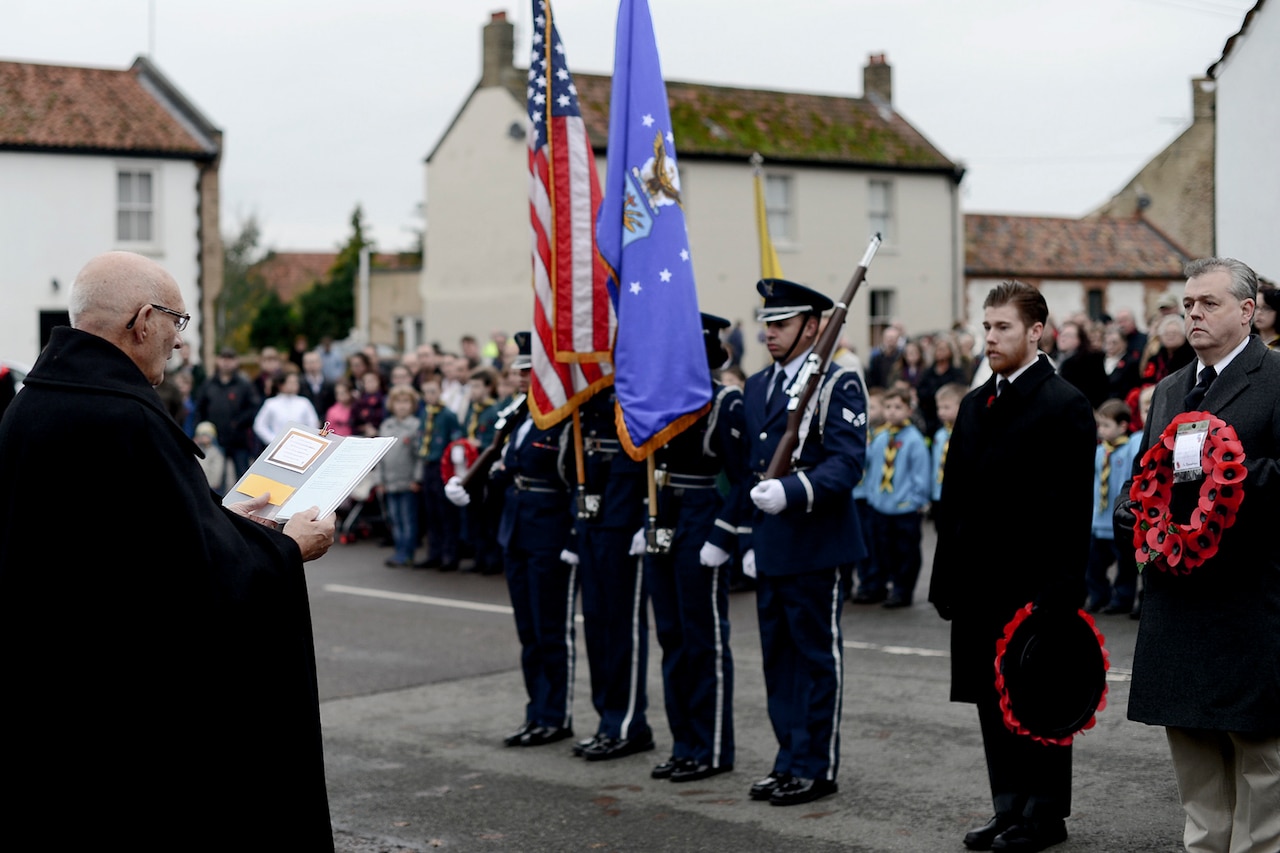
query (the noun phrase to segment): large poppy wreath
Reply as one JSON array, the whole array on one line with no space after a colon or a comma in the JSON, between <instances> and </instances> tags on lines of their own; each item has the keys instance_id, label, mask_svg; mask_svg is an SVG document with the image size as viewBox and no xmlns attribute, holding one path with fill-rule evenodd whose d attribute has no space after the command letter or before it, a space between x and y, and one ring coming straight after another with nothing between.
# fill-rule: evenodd
<instances>
[{"instance_id":1,"label":"large poppy wreath","mask_svg":"<svg viewBox=\"0 0 1280 853\"><path fill-rule=\"evenodd\" d=\"M995 673L995 688L999 696L999 705L1005 727L1015 734L1029 737L1034 741L1047 745L1067 746L1072 744L1074 735L1095 727L1097 714L1106 708L1108 690L1104 679L1096 708L1088 714L1088 719L1081 722L1075 732L1058 735L1035 733L1018 717L1006 683L1005 662L1006 653L1019 627L1031 616L1035 609L1034 603L1029 603L1019 609L1004 629L1003 636L996 642ZM1094 619L1085 610L1078 610L1076 615L1084 621L1097 639L1104 677L1110 666L1109 653L1105 646L1105 638L1097 629Z\"/></svg>"},{"instance_id":2,"label":"large poppy wreath","mask_svg":"<svg viewBox=\"0 0 1280 853\"><path fill-rule=\"evenodd\" d=\"M1223 532L1234 524L1244 496L1243 482L1246 477L1245 454L1235 429L1209 412L1196 411L1176 416L1140 461L1140 469L1131 486L1129 498L1139 504L1133 542L1139 572L1152 564L1162 570L1186 575L1216 554ZM1169 511L1173 482L1172 455L1179 425L1205 420L1210 423L1200 462L1204 472L1198 503L1187 521L1175 521Z\"/></svg>"}]
</instances>

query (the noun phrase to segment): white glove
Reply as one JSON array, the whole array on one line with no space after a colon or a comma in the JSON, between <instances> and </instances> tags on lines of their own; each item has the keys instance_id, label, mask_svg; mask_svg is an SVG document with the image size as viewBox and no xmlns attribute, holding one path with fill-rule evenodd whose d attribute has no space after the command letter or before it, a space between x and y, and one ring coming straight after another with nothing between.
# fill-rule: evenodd
<instances>
[{"instance_id":1,"label":"white glove","mask_svg":"<svg viewBox=\"0 0 1280 853\"><path fill-rule=\"evenodd\" d=\"M646 554L647 544L646 530L642 528L634 534L630 547L629 554L633 556Z\"/></svg>"},{"instance_id":2,"label":"white glove","mask_svg":"<svg viewBox=\"0 0 1280 853\"><path fill-rule=\"evenodd\" d=\"M750 549L744 554L742 560L742 571L745 576L754 579L757 577L757 573L754 553L754 549Z\"/></svg>"},{"instance_id":3,"label":"white glove","mask_svg":"<svg viewBox=\"0 0 1280 853\"><path fill-rule=\"evenodd\" d=\"M701 565L708 567L718 567L728 560L730 556L728 552L707 541L700 549L699 558ZM752 554L754 560L753 551Z\"/></svg>"},{"instance_id":4,"label":"white glove","mask_svg":"<svg viewBox=\"0 0 1280 853\"><path fill-rule=\"evenodd\" d=\"M565 563L572 566L578 566L580 561L578 554L565 548L560 554L560 560Z\"/></svg>"},{"instance_id":5,"label":"white glove","mask_svg":"<svg viewBox=\"0 0 1280 853\"><path fill-rule=\"evenodd\" d=\"M450 452L450 459L455 468L466 468L466 451L464 447L460 445L455 445Z\"/></svg>"},{"instance_id":6,"label":"white glove","mask_svg":"<svg viewBox=\"0 0 1280 853\"><path fill-rule=\"evenodd\" d=\"M444 489L446 497L455 505L461 507L467 506L470 502L471 498L469 494L462 485L459 477L455 476L449 479L446 483Z\"/></svg>"},{"instance_id":7,"label":"white glove","mask_svg":"<svg viewBox=\"0 0 1280 853\"><path fill-rule=\"evenodd\" d=\"M751 489L750 496L755 505L764 512L771 515L776 515L786 508L787 502L785 491L780 481L776 479L765 479Z\"/></svg>"}]
</instances>

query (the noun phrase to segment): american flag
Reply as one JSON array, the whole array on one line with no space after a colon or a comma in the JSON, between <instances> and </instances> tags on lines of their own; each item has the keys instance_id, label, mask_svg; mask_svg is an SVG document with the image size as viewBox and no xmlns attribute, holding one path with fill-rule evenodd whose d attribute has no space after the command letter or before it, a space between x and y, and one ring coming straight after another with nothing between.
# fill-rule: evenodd
<instances>
[{"instance_id":1,"label":"american flag","mask_svg":"<svg viewBox=\"0 0 1280 853\"><path fill-rule=\"evenodd\" d=\"M607 272L596 251L595 220L601 196L593 152L580 111L577 90L567 66L565 50L554 25L549 1L533 0L534 24L527 91L533 281L535 299L529 410L539 427L545 428L560 421L594 393L612 381L611 350L617 319L607 286Z\"/></svg>"}]
</instances>

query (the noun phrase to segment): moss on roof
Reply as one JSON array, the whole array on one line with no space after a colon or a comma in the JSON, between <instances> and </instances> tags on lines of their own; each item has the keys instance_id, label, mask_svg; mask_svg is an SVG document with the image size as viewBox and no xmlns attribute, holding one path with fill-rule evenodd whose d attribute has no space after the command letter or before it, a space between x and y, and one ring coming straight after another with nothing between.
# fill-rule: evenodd
<instances>
[{"instance_id":1,"label":"moss on roof","mask_svg":"<svg viewBox=\"0 0 1280 853\"><path fill-rule=\"evenodd\" d=\"M739 88L674 81L666 82L676 146L681 156L745 158L756 152L771 161L953 172L960 168L890 107L870 99ZM611 78L603 75L574 74L574 80L590 138L598 151L604 151L607 145Z\"/></svg>"}]
</instances>

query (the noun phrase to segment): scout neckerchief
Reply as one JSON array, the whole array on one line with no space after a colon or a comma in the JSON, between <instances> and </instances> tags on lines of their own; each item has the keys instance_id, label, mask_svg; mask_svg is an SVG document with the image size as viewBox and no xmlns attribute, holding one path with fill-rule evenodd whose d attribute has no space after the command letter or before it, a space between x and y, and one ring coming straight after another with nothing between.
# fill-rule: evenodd
<instances>
[{"instance_id":1,"label":"scout neckerchief","mask_svg":"<svg viewBox=\"0 0 1280 853\"><path fill-rule=\"evenodd\" d=\"M427 404L425 408L424 426L422 440L419 452L420 457L430 458L430 448L435 425L436 417L442 410L443 406L439 405Z\"/></svg>"},{"instance_id":2,"label":"scout neckerchief","mask_svg":"<svg viewBox=\"0 0 1280 853\"><path fill-rule=\"evenodd\" d=\"M490 407L495 404L492 399L486 399L483 401L472 401L466 426L467 437L475 440L480 424L480 416Z\"/></svg>"},{"instance_id":3,"label":"scout neckerchief","mask_svg":"<svg viewBox=\"0 0 1280 853\"><path fill-rule=\"evenodd\" d=\"M886 493L893 493L894 464L900 445L896 438L902 427L898 425L890 425L887 427L888 433L888 438L885 451L884 463L880 485L880 491Z\"/></svg>"},{"instance_id":4,"label":"scout neckerchief","mask_svg":"<svg viewBox=\"0 0 1280 853\"><path fill-rule=\"evenodd\" d=\"M1112 442L1103 441L1104 454L1100 479L1099 502L1098 511L1105 513L1109 506L1109 479L1111 475L1111 455L1118 448L1127 444L1129 439L1127 435L1121 435Z\"/></svg>"}]
</instances>

